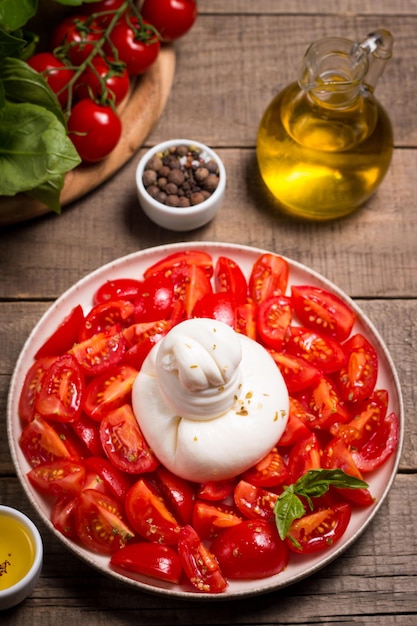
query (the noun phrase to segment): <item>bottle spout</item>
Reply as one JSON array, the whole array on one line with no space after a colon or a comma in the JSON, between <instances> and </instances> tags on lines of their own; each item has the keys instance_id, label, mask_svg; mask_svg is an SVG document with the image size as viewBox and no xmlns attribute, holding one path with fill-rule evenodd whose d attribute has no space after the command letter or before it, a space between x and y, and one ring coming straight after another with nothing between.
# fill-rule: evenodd
<instances>
[{"instance_id":1,"label":"bottle spout","mask_svg":"<svg viewBox=\"0 0 417 626\"><path fill-rule=\"evenodd\" d=\"M353 47L352 52L353 56L358 55L359 49L366 52L368 56L368 70L364 78L364 82L371 92L374 90L378 81L384 70L386 64L392 56L393 44L393 37L389 31L384 29L379 29L367 36L363 42Z\"/></svg>"}]
</instances>

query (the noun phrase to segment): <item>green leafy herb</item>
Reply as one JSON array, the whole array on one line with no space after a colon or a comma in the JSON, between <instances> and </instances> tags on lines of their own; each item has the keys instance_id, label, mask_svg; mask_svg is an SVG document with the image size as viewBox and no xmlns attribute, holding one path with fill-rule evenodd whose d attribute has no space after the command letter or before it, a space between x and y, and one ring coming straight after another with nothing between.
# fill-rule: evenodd
<instances>
[{"instance_id":1,"label":"green leafy herb","mask_svg":"<svg viewBox=\"0 0 417 626\"><path fill-rule=\"evenodd\" d=\"M301 496L306 499L310 509L313 509L312 498L319 497L325 494L331 485L338 488L350 488L355 489L368 487L367 483L359 479L347 474L342 470L338 469L317 469L309 471L288 487L284 491L279 497L275 505L274 510L277 528L281 539L285 539L293 521L302 517L305 513L305 507L300 497Z\"/></svg>"}]
</instances>

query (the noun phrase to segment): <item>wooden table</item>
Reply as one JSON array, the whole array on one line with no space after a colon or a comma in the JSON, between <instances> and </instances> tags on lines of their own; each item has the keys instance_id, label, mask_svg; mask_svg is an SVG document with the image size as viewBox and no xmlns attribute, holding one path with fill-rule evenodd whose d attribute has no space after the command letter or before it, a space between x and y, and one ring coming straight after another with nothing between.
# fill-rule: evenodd
<instances>
[{"instance_id":1,"label":"wooden table","mask_svg":"<svg viewBox=\"0 0 417 626\"><path fill-rule=\"evenodd\" d=\"M174 233L158 228L144 217L135 198L134 173L141 151L107 183L65 209L60 217L53 214L2 229L0 236L0 422L3 435L0 440L0 502L23 509L39 524L45 543L45 559L42 577L31 597L15 609L0 616L3 625L120 624L342 624L415 625L417 618L416 538L417 498L416 480L417 462L416 379L417 311L417 211L416 170L417 127L415 38L417 29L417 0L349 0L330 3L326 0L256 0L200 0L200 16L193 30L177 44L177 73L165 113L146 141L146 147L171 137L186 136L200 140L219 150L229 174L225 205L214 221L200 230L189 233ZM309 579L278 592L238 602L196 604L137 593L93 571L67 551L46 528L30 506L15 473L6 438L6 402L10 378L23 343L40 316L61 293L85 275L105 263L136 250L181 240L242 243L272 250L306 264L329 278L356 300L381 333L393 357L402 383L405 407L406 433L400 468L391 491L380 512L358 541L341 557ZM395 134L395 152L390 170L377 193L362 209L346 219L324 224L297 222L273 210L265 196L256 168L255 145L258 122L271 97L297 75L299 63L309 43L328 35L346 36L357 41L376 28L388 28L395 37L394 55L378 85L377 96L390 114Z\"/></svg>"}]
</instances>

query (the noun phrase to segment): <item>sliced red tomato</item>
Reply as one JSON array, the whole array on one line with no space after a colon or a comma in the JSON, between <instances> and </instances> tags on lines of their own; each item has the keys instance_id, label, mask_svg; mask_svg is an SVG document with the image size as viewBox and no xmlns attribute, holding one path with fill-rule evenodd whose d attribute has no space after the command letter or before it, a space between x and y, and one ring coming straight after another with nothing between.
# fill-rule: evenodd
<instances>
[{"instance_id":1,"label":"sliced red tomato","mask_svg":"<svg viewBox=\"0 0 417 626\"><path fill-rule=\"evenodd\" d=\"M119 501L123 502L128 491L132 485L132 481L131 477L117 468L106 458L92 456L85 459L85 466L87 471L96 473L104 483L109 493Z\"/></svg>"},{"instance_id":2,"label":"sliced red tomato","mask_svg":"<svg viewBox=\"0 0 417 626\"><path fill-rule=\"evenodd\" d=\"M294 393L302 391L317 383L321 375L321 371L312 364L300 357L286 352L278 352L275 350L269 350L270 353L280 370L286 384L289 393Z\"/></svg>"},{"instance_id":3,"label":"sliced red tomato","mask_svg":"<svg viewBox=\"0 0 417 626\"><path fill-rule=\"evenodd\" d=\"M204 500L212 501L220 501L225 499L230 496L233 492L234 488L236 484L236 479L226 479L218 481L209 481L201 484L197 492L197 497Z\"/></svg>"},{"instance_id":4,"label":"sliced red tomato","mask_svg":"<svg viewBox=\"0 0 417 626\"><path fill-rule=\"evenodd\" d=\"M195 503L191 519L192 526L202 540L212 540L225 528L236 525L242 522L243 518L229 506L221 504L212 504L198 499Z\"/></svg>"},{"instance_id":5,"label":"sliced red tomato","mask_svg":"<svg viewBox=\"0 0 417 626\"><path fill-rule=\"evenodd\" d=\"M338 372L345 362L345 354L340 343L313 330L301 327L291 327L287 339L285 347L286 351L301 358L320 370L325 373Z\"/></svg>"},{"instance_id":6,"label":"sliced red tomato","mask_svg":"<svg viewBox=\"0 0 417 626\"><path fill-rule=\"evenodd\" d=\"M285 568L288 562L288 549L285 542L280 539L275 523L260 519L258 520L245 520L241 524L227 528L211 543L211 550L219 564L224 576L230 579L259 579L271 576L280 572Z\"/></svg>"},{"instance_id":7,"label":"sliced red tomato","mask_svg":"<svg viewBox=\"0 0 417 626\"><path fill-rule=\"evenodd\" d=\"M316 418L310 419L308 423L309 428L316 429L324 429L329 431L334 424L347 422L350 418L350 414L342 400L339 397L337 389L335 385L329 378L322 376L317 384L311 390L308 396L308 405L311 412Z\"/></svg>"},{"instance_id":8,"label":"sliced red tomato","mask_svg":"<svg viewBox=\"0 0 417 626\"><path fill-rule=\"evenodd\" d=\"M25 457L32 467L36 467L44 463L50 462L59 459L75 459L67 444L66 440L61 437L50 423L36 414L34 419L23 428L19 441L20 446ZM80 460L78 456L76 460Z\"/></svg>"},{"instance_id":9,"label":"sliced red tomato","mask_svg":"<svg viewBox=\"0 0 417 626\"><path fill-rule=\"evenodd\" d=\"M209 318L217 320L234 327L235 319L234 300L232 296L224 292L218 292L214 293L206 293L197 301L193 309L192 314L193 317L204 318Z\"/></svg>"},{"instance_id":10,"label":"sliced red tomato","mask_svg":"<svg viewBox=\"0 0 417 626\"><path fill-rule=\"evenodd\" d=\"M363 480L363 476L357 467L354 461L347 445L341 438L333 438L327 445L324 450L322 459L323 467L327 469L341 469L347 474ZM373 505L374 501L369 489L365 488L349 489L351 488L336 489L341 494L349 501L365 506Z\"/></svg>"},{"instance_id":11,"label":"sliced red tomato","mask_svg":"<svg viewBox=\"0 0 417 626\"><path fill-rule=\"evenodd\" d=\"M257 328L260 341L268 348L275 350L281 350L283 346L292 318L291 300L284 295L275 295L268 298L259 304L257 316Z\"/></svg>"},{"instance_id":12,"label":"sliced red tomato","mask_svg":"<svg viewBox=\"0 0 417 626\"><path fill-rule=\"evenodd\" d=\"M29 369L26 375L19 398L18 410L20 418L27 423L34 418L36 412L35 407L36 400L38 396L42 380L46 372L55 360L55 357L42 357L37 359Z\"/></svg>"},{"instance_id":13,"label":"sliced red tomato","mask_svg":"<svg viewBox=\"0 0 417 626\"><path fill-rule=\"evenodd\" d=\"M260 304L273 295L285 294L287 288L289 272L289 266L287 261L282 257L269 253L264 253L254 263L249 279L249 293L255 303Z\"/></svg>"},{"instance_id":14,"label":"sliced red tomato","mask_svg":"<svg viewBox=\"0 0 417 626\"><path fill-rule=\"evenodd\" d=\"M251 468L242 474L242 478L253 485L263 487L275 487L284 483L289 479L289 473L284 460L275 447L263 459Z\"/></svg>"},{"instance_id":15,"label":"sliced red tomato","mask_svg":"<svg viewBox=\"0 0 417 626\"><path fill-rule=\"evenodd\" d=\"M155 477L158 490L159 491L168 507L173 513L175 517L180 523L184 525L190 522L193 510L195 499L195 488L191 482L180 477L174 474L164 466L160 465L155 472Z\"/></svg>"},{"instance_id":16,"label":"sliced red tomato","mask_svg":"<svg viewBox=\"0 0 417 626\"><path fill-rule=\"evenodd\" d=\"M84 314L81 305L77 305L72 310L65 318L57 328L38 350L35 355L35 359L51 356L59 356L68 351L78 339L80 329L84 321Z\"/></svg>"},{"instance_id":17,"label":"sliced red tomato","mask_svg":"<svg viewBox=\"0 0 417 626\"><path fill-rule=\"evenodd\" d=\"M274 507L279 495L275 493L267 490L261 487L255 486L244 480L240 480L236 486L234 492L234 501L238 509L246 518L255 519L265 519L270 521L274 520Z\"/></svg>"},{"instance_id":18,"label":"sliced red tomato","mask_svg":"<svg viewBox=\"0 0 417 626\"><path fill-rule=\"evenodd\" d=\"M173 583L178 583L182 572L182 566L178 555L172 547L156 543L146 542L139 542L129 544L116 551L111 557L110 564L113 568L126 572L130 572L143 575Z\"/></svg>"},{"instance_id":19,"label":"sliced red tomato","mask_svg":"<svg viewBox=\"0 0 417 626\"><path fill-rule=\"evenodd\" d=\"M233 302L235 306L246 303L248 295L248 286L246 278L238 264L234 260L224 256L219 256L216 262L214 270L214 278L215 290L218 292L226 292L233 298Z\"/></svg>"},{"instance_id":20,"label":"sliced red tomato","mask_svg":"<svg viewBox=\"0 0 417 626\"><path fill-rule=\"evenodd\" d=\"M290 409L286 427L278 443L279 446L285 446L283 447L291 446L301 439L308 437L312 433L306 424L306 412L303 406L297 399L290 396L289 400L290 402ZM303 421L300 417L300 413L304 417Z\"/></svg>"},{"instance_id":21,"label":"sliced red tomato","mask_svg":"<svg viewBox=\"0 0 417 626\"><path fill-rule=\"evenodd\" d=\"M321 468L322 464L321 455L322 457L322 450L317 436L312 432L309 436L296 442L290 452L288 460L288 467L291 478L291 483L295 482L302 476L310 470Z\"/></svg>"},{"instance_id":22,"label":"sliced red tomato","mask_svg":"<svg viewBox=\"0 0 417 626\"><path fill-rule=\"evenodd\" d=\"M125 364L118 364L113 368L94 378L89 382L86 388L84 398L83 407L88 416L97 421L101 421L106 414L111 411L126 403L130 398L132 387L137 375L138 370Z\"/></svg>"},{"instance_id":23,"label":"sliced red tomato","mask_svg":"<svg viewBox=\"0 0 417 626\"><path fill-rule=\"evenodd\" d=\"M86 475L86 469L84 464L68 460L57 460L49 463L45 463L34 468L27 474L30 483L42 493L58 497L68 497L78 495L83 487Z\"/></svg>"},{"instance_id":24,"label":"sliced red tomato","mask_svg":"<svg viewBox=\"0 0 417 626\"><path fill-rule=\"evenodd\" d=\"M83 324L80 329L79 338L80 342L84 341L99 333L106 332L118 324L122 329L133 323L134 319L135 307L129 300L116 300L106 301L95 305L87 315Z\"/></svg>"},{"instance_id":25,"label":"sliced red tomato","mask_svg":"<svg viewBox=\"0 0 417 626\"><path fill-rule=\"evenodd\" d=\"M61 422L69 422L77 420L81 412L83 396L85 388L84 375L77 361L72 355L67 353L56 358L43 377L35 404L36 410L45 418Z\"/></svg>"},{"instance_id":26,"label":"sliced red tomato","mask_svg":"<svg viewBox=\"0 0 417 626\"><path fill-rule=\"evenodd\" d=\"M99 423L88 417L85 413L81 412L80 416L76 421L69 424L76 435L88 451L91 454L95 456L103 456L104 452L101 443L99 428Z\"/></svg>"},{"instance_id":27,"label":"sliced red tomato","mask_svg":"<svg viewBox=\"0 0 417 626\"><path fill-rule=\"evenodd\" d=\"M333 546L343 535L349 523L351 515L351 506L347 503L342 503L331 507L312 512L293 522L286 537L286 543L291 551L302 554L307 554L321 551Z\"/></svg>"},{"instance_id":28,"label":"sliced red tomato","mask_svg":"<svg viewBox=\"0 0 417 626\"><path fill-rule=\"evenodd\" d=\"M113 327L104 332L100 332L86 340L74 345L70 352L76 359L86 374L90 376L95 376L114 366L120 362L126 350L126 342L118 327Z\"/></svg>"},{"instance_id":29,"label":"sliced red tomato","mask_svg":"<svg viewBox=\"0 0 417 626\"><path fill-rule=\"evenodd\" d=\"M212 555L201 540L195 530L189 524L181 529L178 544L178 552L184 571L192 585L197 591L209 593L221 593L226 589L227 583L221 572L217 561Z\"/></svg>"},{"instance_id":30,"label":"sliced red tomato","mask_svg":"<svg viewBox=\"0 0 417 626\"><path fill-rule=\"evenodd\" d=\"M356 316L352 309L337 295L322 288L311 286L297 285L293 285L291 289L291 295L294 310L301 323L310 328L320 333L327 335L341 342L346 340L349 336L355 322Z\"/></svg>"},{"instance_id":31,"label":"sliced red tomato","mask_svg":"<svg viewBox=\"0 0 417 626\"><path fill-rule=\"evenodd\" d=\"M248 303L237 305L235 308L234 330L245 335L254 340L257 340L257 327L256 323L257 311L257 305L253 302L248 302Z\"/></svg>"},{"instance_id":32,"label":"sliced red tomato","mask_svg":"<svg viewBox=\"0 0 417 626\"><path fill-rule=\"evenodd\" d=\"M106 415L102 420L100 426L100 435L103 448L107 456L110 460L117 468L130 474L154 471L159 464L159 462L153 454L147 444L138 425L132 409L129 404L125 404Z\"/></svg>"},{"instance_id":33,"label":"sliced red tomato","mask_svg":"<svg viewBox=\"0 0 417 626\"><path fill-rule=\"evenodd\" d=\"M169 318L175 298L174 290L174 286L169 276L164 271L150 276L143 281L142 286L137 296L134 301L135 305L135 322L147 322L156 321Z\"/></svg>"},{"instance_id":34,"label":"sliced red tomato","mask_svg":"<svg viewBox=\"0 0 417 626\"><path fill-rule=\"evenodd\" d=\"M178 522L169 510L156 490L152 486L150 482L140 478L131 488L126 496L125 503L126 514L131 525L140 536L150 541L171 545L177 544L179 539L180 527Z\"/></svg>"},{"instance_id":35,"label":"sliced red tomato","mask_svg":"<svg viewBox=\"0 0 417 626\"><path fill-rule=\"evenodd\" d=\"M187 250L173 253L156 262L145 270L144 275L145 279L154 274L160 272L172 271L176 267L186 265L197 266L204 271L209 278L213 275L213 260L210 254L204 251L196 250Z\"/></svg>"},{"instance_id":36,"label":"sliced red tomato","mask_svg":"<svg viewBox=\"0 0 417 626\"><path fill-rule=\"evenodd\" d=\"M51 521L56 530L58 530L61 534L70 539L76 539L75 521L75 517L74 513L78 498L77 496L68 498L64 496L56 498L51 511Z\"/></svg>"},{"instance_id":37,"label":"sliced red tomato","mask_svg":"<svg viewBox=\"0 0 417 626\"><path fill-rule=\"evenodd\" d=\"M377 380L378 368L378 359L377 352L369 342L362 334L358 333L351 337L343 346L346 357L346 363L340 370L338 377L339 392L343 400L353 402L357 402L369 398L374 389Z\"/></svg>"},{"instance_id":38,"label":"sliced red tomato","mask_svg":"<svg viewBox=\"0 0 417 626\"><path fill-rule=\"evenodd\" d=\"M188 319L192 316L195 305L201 298L207 294L211 294L213 290L211 282L206 271L199 266L195 265L181 265L171 270L169 275L174 286L174 291L176 298L180 299L184 304L185 314Z\"/></svg>"},{"instance_id":39,"label":"sliced red tomato","mask_svg":"<svg viewBox=\"0 0 417 626\"><path fill-rule=\"evenodd\" d=\"M119 278L107 281L100 286L95 293L93 298L94 304L98 304L116 300L128 300L133 301L138 294L139 294L143 284L143 281L132 278Z\"/></svg>"},{"instance_id":40,"label":"sliced red tomato","mask_svg":"<svg viewBox=\"0 0 417 626\"><path fill-rule=\"evenodd\" d=\"M88 489L82 491L78 498L74 513L75 517L75 524L77 536L84 545L91 550L103 554L110 555L125 545L135 535L124 520L123 511L120 504L113 498L94 489Z\"/></svg>"}]
</instances>

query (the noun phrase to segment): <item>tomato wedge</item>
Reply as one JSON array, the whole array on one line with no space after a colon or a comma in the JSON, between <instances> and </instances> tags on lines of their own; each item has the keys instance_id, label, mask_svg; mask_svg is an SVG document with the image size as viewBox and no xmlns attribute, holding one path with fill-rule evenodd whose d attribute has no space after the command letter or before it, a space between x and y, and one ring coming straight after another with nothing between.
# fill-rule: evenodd
<instances>
[{"instance_id":1,"label":"tomato wedge","mask_svg":"<svg viewBox=\"0 0 417 626\"><path fill-rule=\"evenodd\" d=\"M178 544L178 550L181 563L186 574L189 580L195 589L200 592L213 593L221 593L226 589L227 583L221 572L217 561L208 550L194 529L189 524L181 529Z\"/></svg>"},{"instance_id":2,"label":"tomato wedge","mask_svg":"<svg viewBox=\"0 0 417 626\"><path fill-rule=\"evenodd\" d=\"M49 463L45 463L34 468L27 474L29 480L31 484L44 494L61 497L62 496L68 497L78 495L83 487L86 474L85 464L68 460L58 460Z\"/></svg>"},{"instance_id":3,"label":"tomato wedge","mask_svg":"<svg viewBox=\"0 0 417 626\"><path fill-rule=\"evenodd\" d=\"M299 478L310 470L314 469L318 469L322 466L322 462L321 458L322 454L322 450L317 436L312 432L308 437L298 440L291 450L288 460L288 467L291 478L291 483L296 482Z\"/></svg>"},{"instance_id":4,"label":"tomato wedge","mask_svg":"<svg viewBox=\"0 0 417 626\"><path fill-rule=\"evenodd\" d=\"M129 489L132 485L132 480L130 476L119 470L106 458L92 456L85 459L85 466L87 471L96 473L104 483L107 489L113 497L115 497L118 501L123 502Z\"/></svg>"},{"instance_id":5,"label":"tomato wedge","mask_svg":"<svg viewBox=\"0 0 417 626\"><path fill-rule=\"evenodd\" d=\"M76 539L75 521L75 517L74 513L78 498L77 496L73 497L67 497L63 496L57 498L52 506L51 517L51 521L53 525L61 534L70 539Z\"/></svg>"},{"instance_id":6,"label":"tomato wedge","mask_svg":"<svg viewBox=\"0 0 417 626\"><path fill-rule=\"evenodd\" d=\"M346 357L343 348L339 342L316 331L301 327L291 327L287 339L285 347L286 352L299 357L320 370L326 374L339 371L345 362Z\"/></svg>"},{"instance_id":7,"label":"tomato wedge","mask_svg":"<svg viewBox=\"0 0 417 626\"><path fill-rule=\"evenodd\" d=\"M122 508L116 500L105 494L93 489L87 489L80 492L75 508L75 525L77 536L86 547L98 553L110 555L125 545L135 535L124 520Z\"/></svg>"},{"instance_id":8,"label":"tomato wedge","mask_svg":"<svg viewBox=\"0 0 417 626\"><path fill-rule=\"evenodd\" d=\"M217 292L227 293L231 296L235 306L246 303L248 295L248 286L246 278L238 264L234 260L224 256L219 256L215 265L214 272L214 278L215 288Z\"/></svg>"},{"instance_id":9,"label":"tomato wedge","mask_svg":"<svg viewBox=\"0 0 417 626\"><path fill-rule=\"evenodd\" d=\"M343 346L346 357L346 365L341 368L338 375L338 384L341 397L346 401L355 402L362 401L369 397L374 389L377 380L378 368L378 359L377 352L369 342L363 335L358 333L351 337Z\"/></svg>"},{"instance_id":10,"label":"tomato wedge","mask_svg":"<svg viewBox=\"0 0 417 626\"><path fill-rule=\"evenodd\" d=\"M356 319L356 315L346 303L337 295L322 288L312 286L298 285L293 285L291 289L291 294L293 306L297 316L302 324L318 332L331 337L339 341L344 341L349 337Z\"/></svg>"},{"instance_id":11,"label":"tomato wedge","mask_svg":"<svg viewBox=\"0 0 417 626\"><path fill-rule=\"evenodd\" d=\"M242 517L234 511L228 506L221 504L214 505L203 501L197 500L194 506L191 522L194 529L202 540L212 540L225 528L236 525L242 522Z\"/></svg>"},{"instance_id":12,"label":"tomato wedge","mask_svg":"<svg viewBox=\"0 0 417 626\"><path fill-rule=\"evenodd\" d=\"M286 538L286 543L291 551L301 554L307 554L317 552L328 548L334 545L341 537L344 533L349 523L351 515L351 506L347 503L341 503L328 508L322 509L306 515L292 523Z\"/></svg>"},{"instance_id":13,"label":"tomato wedge","mask_svg":"<svg viewBox=\"0 0 417 626\"><path fill-rule=\"evenodd\" d=\"M59 356L68 351L78 339L80 329L84 321L84 314L81 305L76 305L52 334L39 349L35 355L35 359L51 356Z\"/></svg>"},{"instance_id":14,"label":"tomato wedge","mask_svg":"<svg viewBox=\"0 0 417 626\"><path fill-rule=\"evenodd\" d=\"M283 346L287 333L289 327L292 320L291 300L284 295L275 295L268 298L261 303L258 308L257 319L257 328L260 341L268 348L276 350L281 350Z\"/></svg>"},{"instance_id":15,"label":"tomato wedge","mask_svg":"<svg viewBox=\"0 0 417 626\"><path fill-rule=\"evenodd\" d=\"M56 421L65 422L76 421L81 413L82 402L85 386L84 379L84 375L77 361L72 355L67 353L56 358L43 377L41 382L39 392L35 404L36 410L40 413L42 417Z\"/></svg>"},{"instance_id":16,"label":"tomato wedge","mask_svg":"<svg viewBox=\"0 0 417 626\"><path fill-rule=\"evenodd\" d=\"M308 419L306 419L306 412L302 404L297 399L290 396L289 400L290 404L289 414L286 427L277 445L286 447L294 445L298 441L309 436L310 435L310 431L306 423L308 423ZM302 420L299 415L304 415Z\"/></svg>"},{"instance_id":17,"label":"tomato wedge","mask_svg":"<svg viewBox=\"0 0 417 626\"><path fill-rule=\"evenodd\" d=\"M276 448L275 448L270 452L260 461L250 469L243 473L242 478L255 486L266 487L275 487L284 483L289 479L289 473L286 464Z\"/></svg>"},{"instance_id":18,"label":"tomato wedge","mask_svg":"<svg viewBox=\"0 0 417 626\"><path fill-rule=\"evenodd\" d=\"M275 350L269 350L270 353L280 370L286 384L289 393L293 393L302 391L317 383L321 375L321 371L317 367L298 356L283 352L278 352Z\"/></svg>"},{"instance_id":19,"label":"tomato wedge","mask_svg":"<svg viewBox=\"0 0 417 626\"><path fill-rule=\"evenodd\" d=\"M90 376L94 376L101 373L120 362L126 350L126 342L118 327L112 327L104 332L100 332L85 340L74 345L70 352L76 359L86 374Z\"/></svg>"},{"instance_id":20,"label":"tomato wedge","mask_svg":"<svg viewBox=\"0 0 417 626\"><path fill-rule=\"evenodd\" d=\"M138 370L127 365L119 364L113 368L94 378L87 385L84 398L83 407L88 416L97 421L101 421L107 413L117 408L129 400L133 384L137 376Z\"/></svg>"},{"instance_id":21,"label":"tomato wedge","mask_svg":"<svg viewBox=\"0 0 417 626\"><path fill-rule=\"evenodd\" d=\"M213 274L213 260L210 254L206 252L198 250L187 250L173 253L156 262L152 266L148 267L144 273L144 277L145 279L154 274L160 272L172 271L172 269L179 266L188 265L198 267L210 278Z\"/></svg>"},{"instance_id":22,"label":"tomato wedge","mask_svg":"<svg viewBox=\"0 0 417 626\"><path fill-rule=\"evenodd\" d=\"M158 493L156 489L152 488L152 484L144 479L140 478L131 488L126 496L125 505L127 517L134 530L145 539L163 544L174 545L178 543L180 529L180 525L168 509L163 500Z\"/></svg>"},{"instance_id":23,"label":"tomato wedge","mask_svg":"<svg viewBox=\"0 0 417 626\"><path fill-rule=\"evenodd\" d=\"M176 475L162 465L160 465L156 470L154 475L157 488L168 507L173 513L175 517L180 523L184 525L190 522L195 500L195 488L191 482Z\"/></svg>"},{"instance_id":24,"label":"tomato wedge","mask_svg":"<svg viewBox=\"0 0 417 626\"><path fill-rule=\"evenodd\" d=\"M257 306L253 301L235 306L235 317L233 326L235 331L243 334L254 340L257 340L257 329L256 324L257 310Z\"/></svg>"},{"instance_id":25,"label":"tomato wedge","mask_svg":"<svg viewBox=\"0 0 417 626\"><path fill-rule=\"evenodd\" d=\"M183 302L185 314L187 318L191 317L196 303L204 296L213 292L213 288L208 275L202 268L196 265L179 265L170 271L169 275L174 286L175 297Z\"/></svg>"},{"instance_id":26,"label":"tomato wedge","mask_svg":"<svg viewBox=\"0 0 417 626\"><path fill-rule=\"evenodd\" d=\"M218 481L209 481L200 484L197 493L197 497L211 502L224 500L232 494L236 483L236 479L226 479Z\"/></svg>"},{"instance_id":27,"label":"tomato wedge","mask_svg":"<svg viewBox=\"0 0 417 626\"><path fill-rule=\"evenodd\" d=\"M254 263L249 279L249 293L255 303L260 304L273 295L285 294L287 288L289 272L289 266L286 260L280 256L269 253L264 253Z\"/></svg>"},{"instance_id":28,"label":"tomato wedge","mask_svg":"<svg viewBox=\"0 0 417 626\"><path fill-rule=\"evenodd\" d=\"M309 420L308 424L309 428L330 430L335 423L345 423L350 419L350 415L344 403L339 397L337 388L330 378L322 376L319 381L311 390L308 396L308 405L311 412L315 417Z\"/></svg>"},{"instance_id":29,"label":"tomato wedge","mask_svg":"<svg viewBox=\"0 0 417 626\"><path fill-rule=\"evenodd\" d=\"M100 424L100 435L103 448L107 456L111 461L115 467L130 474L154 471L159 464L159 462L153 454L147 444L138 425L132 409L129 404L125 404L107 414L102 420Z\"/></svg>"},{"instance_id":30,"label":"tomato wedge","mask_svg":"<svg viewBox=\"0 0 417 626\"><path fill-rule=\"evenodd\" d=\"M362 474L356 465L349 449L343 439L335 437L328 443L323 452L322 464L324 468L331 469L340 468L346 473L359 479L363 480ZM336 490L347 500L363 506L369 506L373 504L374 500L368 488L351 489L347 488L341 488Z\"/></svg>"},{"instance_id":31,"label":"tomato wedge","mask_svg":"<svg viewBox=\"0 0 417 626\"><path fill-rule=\"evenodd\" d=\"M107 281L100 286L94 295L94 304L96 304L116 300L133 300L140 292L143 282L139 280L131 278L120 278Z\"/></svg>"},{"instance_id":32,"label":"tomato wedge","mask_svg":"<svg viewBox=\"0 0 417 626\"><path fill-rule=\"evenodd\" d=\"M99 333L105 332L119 324L121 328L129 326L134 320L135 307L129 300L118 300L106 301L95 305L87 315L80 329L79 336L79 341L82 342Z\"/></svg>"},{"instance_id":33,"label":"tomato wedge","mask_svg":"<svg viewBox=\"0 0 417 626\"><path fill-rule=\"evenodd\" d=\"M115 552L111 557L110 564L113 568L128 572L144 575L173 583L178 583L182 572L182 566L178 555L172 547L156 543L144 542L127 544Z\"/></svg>"},{"instance_id":34,"label":"tomato wedge","mask_svg":"<svg viewBox=\"0 0 417 626\"><path fill-rule=\"evenodd\" d=\"M276 493L267 490L261 487L255 486L244 480L240 480L236 486L234 492L234 501L238 509L246 518L255 519L265 519L270 521L274 521L274 507L278 497Z\"/></svg>"},{"instance_id":35,"label":"tomato wedge","mask_svg":"<svg viewBox=\"0 0 417 626\"><path fill-rule=\"evenodd\" d=\"M191 314L194 317L215 319L233 327L235 322L235 314L234 301L232 295L224 292L218 292L214 293L205 293L196 303Z\"/></svg>"},{"instance_id":36,"label":"tomato wedge","mask_svg":"<svg viewBox=\"0 0 417 626\"><path fill-rule=\"evenodd\" d=\"M23 429L19 441L20 446L25 457L31 466L34 467L59 459L65 459L80 460L80 456L71 448L70 444L64 436L62 437L56 429L46 420L37 415Z\"/></svg>"},{"instance_id":37,"label":"tomato wedge","mask_svg":"<svg viewBox=\"0 0 417 626\"><path fill-rule=\"evenodd\" d=\"M35 403L38 396L42 380L46 372L55 360L55 357L41 357L35 361L29 369L26 375L19 398L18 410L20 418L24 421L29 422L35 417Z\"/></svg>"}]
</instances>

